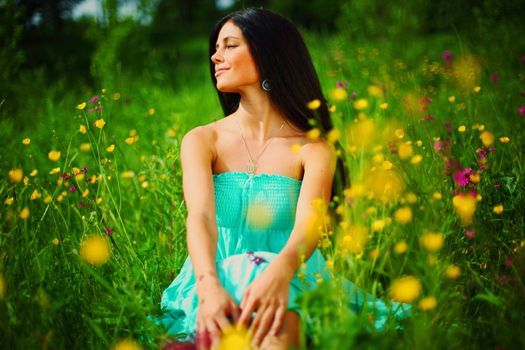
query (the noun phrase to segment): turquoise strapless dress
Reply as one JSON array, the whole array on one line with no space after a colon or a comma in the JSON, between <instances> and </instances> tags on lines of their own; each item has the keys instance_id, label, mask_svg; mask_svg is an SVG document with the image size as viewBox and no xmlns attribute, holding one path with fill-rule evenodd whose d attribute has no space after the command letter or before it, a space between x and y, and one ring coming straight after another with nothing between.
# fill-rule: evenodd
<instances>
[{"instance_id":1,"label":"turquoise strapless dress","mask_svg":"<svg viewBox=\"0 0 525 350\"><path fill-rule=\"evenodd\" d=\"M216 261L217 274L222 284L239 305L244 292L249 285L268 265L286 244L294 225L296 208L302 181L286 176L274 174L250 174L243 172L227 172L213 175L218 233ZM182 340L195 340L198 299L195 288L195 278L189 255L185 261L178 275L162 294L161 307L163 314L158 321L168 329L168 333ZM302 274L300 278L296 275L291 281L288 309L296 311L301 316L301 310L296 298L304 292L316 288L319 276L327 282L331 277L327 270L323 256L316 248L301 270ZM367 304L367 308L375 310L376 316L375 327L381 330L389 317L403 318L408 315L409 306L395 303L386 304L359 290L349 280L344 280L343 288L348 295L352 295L350 307L357 311Z\"/></svg>"}]
</instances>

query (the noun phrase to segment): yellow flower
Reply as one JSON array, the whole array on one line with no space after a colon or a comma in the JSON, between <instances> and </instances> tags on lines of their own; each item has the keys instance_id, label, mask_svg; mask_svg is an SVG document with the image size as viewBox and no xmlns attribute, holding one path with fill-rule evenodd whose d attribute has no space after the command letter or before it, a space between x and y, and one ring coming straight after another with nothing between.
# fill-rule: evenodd
<instances>
[{"instance_id":1,"label":"yellow flower","mask_svg":"<svg viewBox=\"0 0 525 350\"><path fill-rule=\"evenodd\" d=\"M398 154L401 159L405 159L409 158L412 154L413 152L413 148L410 142L405 142L407 143L401 143L398 147Z\"/></svg>"},{"instance_id":2,"label":"yellow flower","mask_svg":"<svg viewBox=\"0 0 525 350\"><path fill-rule=\"evenodd\" d=\"M313 110L315 110L319 108L321 104L321 101L319 99L315 99L307 103L307 108Z\"/></svg>"},{"instance_id":3,"label":"yellow flower","mask_svg":"<svg viewBox=\"0 0 525 350\"><path fill-rule=\"evenodd\" d=\"M503 213L504 209L503 205L499 204L501 205L498 205L493 208L493 212L498 215L499 215Z\"/></svg>"},{"instance_id":4,"label":"yellow flower","mask_svg":"<svg viewBox=\"0 0 525 350\"><path fill-rule=\"evenodd\" d=\"M435 308L437 304L436 298L432 296L430 296L422 299L419 303L419 308L424 311L426 311L431 310Z\"/></svg>"},{"instance_id":5,"label":"yellow flower","mask_svg":"<svg viewBox=\"0 0 525 350\"><path fill-rule=\"evenodd\" d=\"M27 186L29 183L29 178L26 176L24 176L23 181L24 186Z\"/></svg>"},{"instance_id":6,"label":"yellow flower","mask_svg":"<svg viewBox=\"0 0 525 350\"><path fill-rule=\"evenodd\" d=\"M394 281L390 287L389 293L391 298L395 301L407 303L411 303L413 301L418 297L421 292L422 286L420 282L416 277L412 276L404 276Z\"/></svg>"},{"instance_id":7,"label":"yellow flower","mask_svg":"<svg viewBox=\"0 0 525 350\"><path fill-rule=\"evenodd\" d=\"M357 110L363 110L367 108L368 106L368 102L366 99L362 98L357 100L353 103L353 107Z\"/></svg>"},{"instance_id":8,"label":"yellow flower","mask_svg":"<svg viewBox=\"0 0 525 350\"><path fill-rule=\"evenodd\" d=\"M23 170L20 168L14 168L16 169L11 169L8 174L11 182L15 183L19 183L23 178Z\"/></svg>"},{"instance_id":9,"label":"yellow flower","mask_svg":"<svg viewBox=\"0 0 525 350\"><path fill-rule=\"evenodd\" d=\"M462 125L458 127L458 131L462 133L466 131L466 126L464 125Z\"/></svg>"},{"instance_id":10,"label":"yellow flower","mask_svg":"<svg viewBox=\"0 0 525 350\"><path fill-rule=\"evenodd\" d=\"M421 162L423 158L422 155L418 154L417 154L413 156L410 161L412 165L413 164L417 164Z\"/></svg>"},{"instance_id":11,"label":"yellow flower","mask_svg":"<svg viewBox=\"0 0 525 350\"><path fill-rule=\"evenodd\" d=\"M339 129L335 128L334 128L330 130L327 135L327 140L332 143L333 143L337 142L340 138L341 136L341 132Z\"/></svg>"},{"instance_id":12,"label":"yellow flower","mask_svg":"<svg viewBox=\"0 0 525 350\"><path fill-rule=\"evenodd\" d=\"M348 227L342 238L341 245L343 252L360 253L362 252L365 246L368 241L368 229L364 226L360 224L355 224Z\"/></svg>"},{"instance_id":13,"label":"yellow flower","mask_svg":"<svg viewBox=\"0 0 525 350\"><path fill-rule=\"evenodd\" d=\"M76 106L77 109L82 110L86 107L86 102L83 102L79 104Z\"/></svg>"},{"instance_id":14,"label":"yellow flower","mask_svg":"<svg viewBox=\"0 0 525 350\"><path fill-rule=\"evenodd\" d=\"M372 86L369 86L367 90L368 90L368 94L375 97L382 97L383 95L383 91L379 87L375 85L370 85Z\"/></svg>"},{"instance_id":15,"label":"yellow flower","mask_svg":"<svg viewBox=\"0 0 525 350\"><path fill-rule=\"evenodd\" d=\"M121 94L117 92L115 94L114 92L112 96L113 100L119 100L121 96Z\"/></svg>"},{"instance_id":16,"label":"yellow flower","mask_svg":"<svg viewBox=\"0 0 525 350\"><path fill-rule=\"evenodd\" d=\"M446 277L450 278L451 279L457 279L461 274L461 270L458 266L454 265L449 265L451 266L448 266L445 272Z\"/></svg>"},{"instance_id":17,"label":"yellow flower","mask_svg":"<svg viewBox=\"0 0 525 350\"><path fill-rule=\"evenodd\" d=\"M343 101L347 99L347 91L341 88L334 88L336 89L332 89L330 93L331 99L335 101Z\"/></svg>"},{"instance_id":18,"label":"yellow flower","mask_svg":"<svg viewBox=\"0 0 525 350\"><path fill-rule=\"evenodd\" d=\"M135 136L137 133L136 129L131 129L129 132L129 136Z\"/></svg>"},{"instance_id":19,"label":"yellow flower","mask_svg":"<svg viewBox=\"0 0 525 350\"><path fill-rule=\"evenodd\" d=\"M255 201L250 204L247 209L246 217L246 221L249 226L255 229L263 229L267 228L271 226L274 220L274 215L271 207L266 203L262 201Z\"/></svg>"},{"instance_id":20,"label":"yellow flower","mask_svg":"<svg viewBox=\"0 0 525 350\"><path fill-rule=\"evenodd\" d=\"M444 243L444 239L442 234L440 233L430 232L423 234L420 238L420 244L426 249L430 252L435 252L441 249Z\"/></svg>"},{"instance_id":21,"label":"yellow flower","mask_svg":"<svg viewBox=\"0 0 525 350\"><path fill-rule=\"evenodd\" d=\"M433 193L433 199L436 200L440 200L442 199L442 195L441 193L436 191L436 192Z\"/></svg>"},{"instance_id":22,"label":"yellow flower","mask_svg":"<svg viewBox=\"0 0 525 350\"><path fill-rule=\"evenodd\" d=\"M29 208L27 207L25 207L20 211L19 216L22 220L25 220L29 218L30 214Z\"/></svg>"},{"instance_id":23,"label":"yellow flower","mask_svg":"<svg viewBox=\"0 0 525 350\"><path fill-rule=\"evenodd\" d=\"M97 128L102 129L104 127L105 123L105 122L103 118L96 120L95 125Z\"/></svg>"},{"instance_id":24,"label":"yellow flower","mask_svg":"<svg viewBox=\"0 0 525 350\"><path fill-rule=\"evenodd\" d=\"M480 138L482 142L485 146L489 146L493 144L495 139L494 135L491 132L487 131L483 131L480 136Z\"/></svg>"},{"instance_id":25,"label":"yellow flower","mask_svg":"<svg viewBox=\"0 0 525 350\"><path fill-rule=\"evenodd\" d=\"M510 140L510 138L508 137L500 137L499 140L501 143L508 143Z\"/></svg>"},{"instance_id":26,"label":"yellow flower","mask_svg":"<svg viewBox=\"0 0 525 350\"><path fill-rule=\"evenodd\" d=\"M52 175L60 172L61 168L59 167L55 167L57 168L53 168L49 173L49 174L53 174Z\"/></svg>"},{"instance_id":27,"label":"yellow flower","mask_svg":"<svg viewBox=\"0 0 525 350\"><path fill-rule=\"evenodd\" d=\"M113 350L142 350L142 347L132 340L128 339L122 339L124 340L120 340L112 349Z\"/></svg>"},{"instance_id":28,"label":"yellow flower","mask_svg":"<svg viewBox=\"0 0 525 350\"><path fill-rule=\"evenodd\" d=\"M399 241L401 242L396 243L394 247L394 250L396 254L401 254L405 253L408 248L408 244L404 241Z\"/></svg>"},{"instance_id":29,"label":"yellow flower","mask_svg":"<svg viewBox=\"0 0 525 350\"><path fill-rule=\"evenodd\" d=\"M107 91L107 89L106 88L102 88L101 91L104 95Z\"/></svg>"},{"instance_id":30,"label":"yellow flower","mask_svg":"<svg viewBox=\"0 0 525 350\"><path fill-rule=\"evenodd\" d=\"M421 140L417 140L416 143L417 146L420 147L422 146L423 142Z\"/></svg>"},{"instance_id":31,"label":"yellow flower","mask_svg":"<svg viewBox=\"0 0 525 350\"><path fill-rule=\"evenodd\" d=\"M251 345L252 339L250 334L245 327L238 327L230 326L225 329L220 339L219 344L216 350L251 350L253 349Z\"/></svg>"},{"instance_id":32,"label":"yellow flower","mask_svg":"<svg viewBox=\"0 0 525 350\"><path fill-rule=\"evenodd\" d=\"M477 86L473 88L474 92L479 93L481 89L481 87L479 86Z\"/></svg>"},{"instance_id":33,"label":"yellow flower","mask_svg":"<svg viewBox=\"0 0 525 350\"><path fill-rule=\"evenodd\" d=\"M80 257L86 262L92 265L98 266L104 264L109 260L111 252L110 247L106 239L98 235L90 235L83 239L80 246Z\"/></svg>"},{"instance_id":34,"label":"yellow flower","mask_svg":"<svg viewBox=\"0 0 525 350\"><path fill-rule=\"evenodd\" d=\"M448 100L450 103L454 103L455 101L455 96L450 96L448 99Z\"/></svg>"},{"instance_id":35,"label":"yellow flower","mask_svg":"<svg viewBox=\"0 0 525 350\"><path fill-rule=\"evenodd\" d=\"M52 161L56 161L60 158L61 154L61 152L60 151L52 150L48 153L48 158Z\"/></svg>"},{"instance_id":36,"label":"yellow flower","mask_svg":"<svg viewBox=\"0 0 525 350\"><path fill-rule=\"evenodd\" d=\"M155 114L155 110L154 108L150 108L148 111L148 115L152 116L153 115Z\"/></svg>"},{"instance_id":37,"label":"yellow flower","mask_svg":"<svg viewBox=\"0 0 525 350\"><path fill-rule=\"evenodd\" d=\"M463 226L467 226L471 224L476 210L476 198L468 194L459 194L453 197L453 206L457 214L460 218Z\"/></svg>"},{"instance_id":38,"label":"yellow flower","mask_svg":"<svg viewBox=\"0 0 525 350\"><path fill-rule=\"evenodd\" d=\"M54 245L58 245L59 243L59 239L55 237L52 241L52 242Z\"/></svg>"},{"instance_id":39,"label":"yellow flower","mask_svg":"<svg viewBox=\"0 0 525 350\"><path fill-rule=\"evenodd\" d=\"M294 143L291 147L291 151L294 153L299 153L301 148L301 144L297 143Z\"/></svg>"},{"instance_id":40,"label":"yellow flower","mask_svg":"<svg viewBox=\"0 0 525 350\"><path fill-rule=\"evenodd\" d=\"M320 130L318 128L314 128L310 130L306 133L306 135L307 137L312 140L317 140L319 138L320 134Z\"/></svg>"},{"instance_id":41,"label":"yellow flower","mask_svg":"<svg viewBox=\"0 0 525 350\"><path fill-rule=\"evenodd\" d=\"M91 148L91 144L89 143L81 143L79 147L80 151L84 152L88 152Z\"/></svg>"},{"instance_id":42,"label":"yellow flower","mask_svg":"<svg viewBox=\"0 0 525 350\"><path fill-rule=\"evenodd\" d=\"M34 169L30 174L31 177L35 177L38 173L38 170Z\"/></svg>"},{"instance_id":43,"label":"yellow flower","mask_svg":"<svg viewBox=\"0 0 525 350\"><path fill-rule=\"evenodd\" d=\"M412 219L412 211L410 207L402 207L396 211L394 216L396 221L401 224L405 224L409 223Z\"/></svg>"},{"instance_id":44,"label":"yellow flower","mask_svg":"<svg viewBox=\"0 0 525 350\"><path fill-rule=\"evenodd\" d=\"M89 193L89 189L86 189L82 194L81 196L84 198L85 198L87 197Z\"/></svg>"},{"instance_id":45,"label":"yellow flower","mask_svg":"<svg viewBox=\"0 0 525 350\"><path fill-rule=\"evenodd\" d=\"M388 103L384 102L379 105L380 109L385 110L388 108Z\"/></svg>"},{"instance_id":46,"label":"yellow flower","mask_svg":"<svg viewBox=\"0 0 525 350\"><path fill-rule=\"evenodd\" d=\"M40 198L41 196L41 195L38 190L35 189L32 193L30 197L30 200L35 200Z\"/></svg>"},{"instance_id":47,"label":"yellow flower","mask_svg":"<svg viewBox=\"0 0 525 350\"><path fill-rule=\"evenodd\" d=\"M412 204L417 202L417 195L412 192L410 192L406 194L405 198L407 202Z\"/></svg>"},{"instance_id":48,"label":"yellow flower","mask_svg":"<svg viewBox=\"0 0 525 350\"><path fill-rule=\"evenodd\" d=\"M331 111L332 113L336 111L336 106L334 105L330 105L328 109L330 113Z\"/></svg>"},{"instance_id":49,"label":"yellow flower","mask_svg":"<svg viewBox=\"0 0 525 350\"><path fill-rule=\"evenodd\" d=\"M405 135L405 133L403 129L396 129L395 132L395 134L398 139L402 139Z\"/></svg>"},{"instance_id":50,"label":"yellow flower","mask_svg":"<svg viewBox=\"0 0 525 350\"><path fill-rule=\"evenodd\" d=\"M115 145L114 144L110 145L110 146L106 148L107 152L112 153L114 151L115 147Z\"/></svg>"},{"instance_id":51,"label":"yellow flower","mask_svg":"<svg viewBox=\"0 0 525 350\"><path fill-rule=\"evenodd\" d=\"M469 179L472 183L476 184L480 182L480 174L476 173L473 173L469 175Z\"/></svg>"},{"instance_id":52,"label":"yellow flower","mask_svg":"<svg viewBox=\"0 0 525 350\"><path fill-rule=\"evenodd\" d=\"M7 198L4 202L5 204L9 206L13 204L14 200L14 198L12 197Z\"/></svg>"},{"instance_id":53,"label":"yellow flower","mask_svg":"<svg viewBox=\"0 0 525 350\"><path fill-rule=\"evenodd\" d=\"M25 145L29 145L31 141L30 138L24 138L22 141L23 144Z\"/></svg>"},{"instance_id":54,"label":"yellow flower","mask_svg":"<svg viewBox=\"0 0 525 350\"><path fill-rule=\"evenodd\" d=\"M52 197L49 195L48 195L43 199L45 200L43 200L45 204L49 204L52 200Z\"/></svg>"},{"instance_id":55,"label":"yellow flower","mask_svg":"<svg viewBox=\"0 0 525 350\"><path fill-rule=\"evenodd\" d=\"M85 125L80 125L79 129L80 133L85 134L87 133L87 129Z\"/></svg>"},{"instance_id":56,"label":"yellow flower","mask_svg":"<svg viewBox=\"0 0 525 350\"><path fill-rule=\"evenodd\" d=\"M386 160L382 162L382 166L385 170L389 170L392 169L393 165L390 161Z\"/></svg>"},{"instance_id":57,"label":"yellow flower","mask_svg":"<svg viewBox=\"0 0 525 350\"><path fill-rule=\"evenodd\" d=\"M384 220L374 220L372 223L371 227L373 232L379 232L383 230L386 224Z\"/></svg>"}]
</instances>

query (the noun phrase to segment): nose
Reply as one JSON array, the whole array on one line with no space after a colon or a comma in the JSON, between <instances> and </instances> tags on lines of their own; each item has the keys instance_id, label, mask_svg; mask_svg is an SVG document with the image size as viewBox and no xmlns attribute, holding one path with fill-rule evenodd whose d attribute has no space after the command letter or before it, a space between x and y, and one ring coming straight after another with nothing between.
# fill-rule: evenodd
<instances>
[{"instance_id":1,"label":"nose","mask_svg":"<svg viewBox=\"0 0 525 350\"><path fill-rule=\"evenodd\" d=\"M223 59L222 55L221 55L219 50L217 50L211 57L211 61L215 64L216 64L223 61Z\"/></svg>"}]
</instances>

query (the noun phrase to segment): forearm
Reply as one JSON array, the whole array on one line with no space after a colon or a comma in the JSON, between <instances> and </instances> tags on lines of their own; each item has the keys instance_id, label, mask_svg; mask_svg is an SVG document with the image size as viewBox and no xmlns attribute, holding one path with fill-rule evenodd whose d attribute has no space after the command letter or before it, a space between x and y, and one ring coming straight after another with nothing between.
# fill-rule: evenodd
<instances>
[{"instance_id":1,"label":"forearm","mask_svg":"<svg viewBox=\"0 0 525 350\"><path fill-rule=\"evenodd\" d=\"M303 260L308 260L313 253L317 245L318 239L317 229L312 227L306 222L301 225L296 225L289 238L286 244L278 255L275 260L275 265L281 269L284 269L290 280L291 280L301 265Z\"/></svg>"},{"instance_id":2,"label":"forearm","mask_svg":"<svg viewBox=\"0 0 525 350\"><path fill-rule=\"evenodd\" d=\"M217 239L218 235L217 229L212 220L199 216L189 216L186 221L187 227L187 241L188 251L192 264L195 276L197 292L198 294L209 285L217 285L218 281L216 266Z\"/></svg>"}]
</instances>

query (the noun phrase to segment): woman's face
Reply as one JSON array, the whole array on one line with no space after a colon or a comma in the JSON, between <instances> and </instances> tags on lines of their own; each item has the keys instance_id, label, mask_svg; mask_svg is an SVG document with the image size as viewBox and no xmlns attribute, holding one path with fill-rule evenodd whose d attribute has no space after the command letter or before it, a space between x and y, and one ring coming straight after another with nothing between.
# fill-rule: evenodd
<instances>
[{"instance_id":1,"label":"woman's face","mask_svg":"<svg viewBox=\"0 0 525 350\"><path fill-rule=\"evenodd\" d=\"M222 27L219 33L216 44L216 50L211 59L215 66L215 76L217 81L216 86L219 91L224 92L240 92L247 87L254 86L259 86L259 74L250 52L248 44L245 40L240 29L231 21L227 21Z\"/></svg>"}]
</instances>

